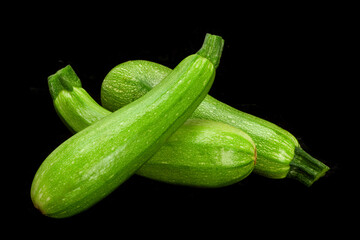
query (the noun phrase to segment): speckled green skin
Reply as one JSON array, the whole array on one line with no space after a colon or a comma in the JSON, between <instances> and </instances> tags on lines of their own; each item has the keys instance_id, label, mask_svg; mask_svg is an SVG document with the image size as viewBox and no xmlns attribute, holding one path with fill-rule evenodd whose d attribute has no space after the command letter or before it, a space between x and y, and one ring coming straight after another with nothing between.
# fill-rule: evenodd
<instances>
[{"instance_id":1,"label":"speckled green skin","mask_svg":"<svg viewBox=\"0 0 360 240\"><path fill-rule=\"evenodd\" d=\"M267 121L246 113L242 112L223 103L208 95L194 113L192 117L203 119L208 119L226 123L239 128L251 136L256 145L258 156L257 163L254 170L255 173L271 178L277 179L281 179L286 177L290 169L290 163L294 157L295 153L295 148L300 146L297 139L287 131Z\"/></svg>"},{"instance_id":2,"label":"speckled green skin","mask_svg":"<svg viewBox=\"0 0 360 240\"><path fill-rule=\"evenodd\" d=\"M31 189L31 195L33 203L43 214L57 218L69 217L90 207L109 194L139 169L161 146L169 136L183 124L197 107L209 91L215 76L215 68L212 62L198 54L194 54L183 60L163 81L142 97L111 114L71 137L57 148L47 157L38 170L34 178ZM55 74L49 78L57 78L60 74ZM59 71L69 71L68 67ZM66 79L62 79L66 86Z\"/></svg>"},{"instance_id":3,"label":"speckled green skin","mask_svg":"<svg viewBox=\"0 0 360 240\"><path fill-rule=\"evenodd\" d=\"M53 101L55 109L58 115L67 127L74 133L78 132L87 127L93 123L103 118L111 113L111 112L100 106L95 101L83 88L79 87L74 87L70 90L65 90L61 91L54 97Z\"/></svg>"},{"instance_id":4,"label":"speckled green skin","mask_svg":"<svg viewBox=\"0 0 360 240\"><path fill-rule=\"evenodd\" d=\"M189 119L184 125L175 132L152 158L135 173L143 176L163 182L190 186L211 188L227 186L238 182L247 177L253 171L256 158L256 148L254 143L250 137L242 131L227 124L213 121L197 119Z\"/></svg>"},{"instance_id":5,"label":"speckled green skin","mask_svg":"<svg viewBox=\"0 0 360 240\"><path fill-rule=\"evenodd\" d=\"M286 178L290 168L289 162L294 158L294 150L299 144L295 137L285 130L269 122L238 110L227 105L208 95L195 111L192 117L195 118L212 120L225 123L241 129L252 137L257 147L257 151L258 157L254 172L270 178ZM101 90L101 97L102 105L108 110L113 111L127 105L139 97L146 93L155 86L172 71L171 69L159 64L143 60L127 61L119 65L108 74L103 82Z\"/></svg>"},{"instance_id":6,"label":"speckled green skin","mask_svg":"<svg viewBox=\"0 0 360 240\"><path fill-rule=\"evenodd\" d=\"M142 166L136 173L145 177L168 183L198 187L212 188L226 186L240 181L250 174L254 167L256 156L256 152L255 145L252 140L247 134L240 130L227 124L208 120L196 119L189 119L168 139L155 155ZM59 79L52 79L49 88L50 92L53 97L54 106L58 114L67 126L72 130L79 131L87 127L112 113L106 110L94 101L84 89L79 86L70 89L63 86ZM81 82L73 71L73 77L76 78L75 83Z\"/></svg>"},{"instance_id":7,"label":"speckled green skin","mask_svg":"<svg viewBox=\"0 0 360 240\"><path fill-rule=\"evenodd\" d=\"M231 125L244 131L252 138L256 145L258 157L254 172L269 178L280 179L287 177L294 178L309 186L327 171L328 167L315 159L299 157L298 153L303 152L297 140L292 134L276 125L264 120L231 107L208 95L195 111L191 117L194 118L212 120L222 122ZM140 60L126 62L119 65L107 75L102 85L101 94L102 105L108 110L113 111L127 105L137 98L148 92L152 88L161 82L172 70L162 65L152 62ZM299 159L303 159L296 166L292 165L294 159ZM312 166L319 165L319 168Z\"/></svg>"}]
</instances>

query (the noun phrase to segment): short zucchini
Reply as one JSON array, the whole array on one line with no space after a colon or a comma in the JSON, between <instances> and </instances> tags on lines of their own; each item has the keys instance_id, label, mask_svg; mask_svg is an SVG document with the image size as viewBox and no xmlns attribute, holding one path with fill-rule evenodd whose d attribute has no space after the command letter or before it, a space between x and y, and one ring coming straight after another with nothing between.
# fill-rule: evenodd
<instances>
[{"instance_id":1,"label":"short zucchini","mask_svg":"<svg viewBox=\"0 0 360 240\"><path fill-rule=\"evenodd\" d=\"M213 188L218 187L222 187L237 183L246 177L253 171L256 159L256 148L254 143L250 137L242 131L227 124L208 120L196 119L189 119L167 141L153 157L136 172L139 175L156 180L168 183L199 187Z\"/></svg>"},{"instance_id":2,"label":"short zucchini","mask_svg":"<svg viewBox=\"0 0 360 240\"><path fill-rule=\"evenodd\" d=\"M272 123L249 114L245 113L223 103L208 95L192 115L192 118L204 119L222 122L241 129L249 135L255 142L257 149L258 157L254 172L269 178L280 179L288 177L293 178L310 187L317 180L326 173L329 169L325 164L313 158L303 150L301 148L296 138L289 132ZM120 64L110 71L103 82L101 90L101 97L102 105L110 111L114 111L130 103L147 92L162 81L172 70L162 65L152 62L141 60L135 60Z\"/></svg>"},{"instance_id":3,"label":"short zucchini","mask_svg":"<svg viewBox=\"0 0 360 240\"><path fill-rule=\"evenodd\" d=\"M197 54L193 54L186 58L159 84L142 97L130 104L118 110L69 138L51 153L40 166L34 178L31 189L31 195L33 203L42 213L51 217L59 218L68 217L81 212L90 207L108 195L139 169L162 145L188 118L201 102L209 90L215 77L215 67L219 61L223 45L223 41L221 37L207 34L204 44ZM71 67L66 67L48 78L50 82L57 78L67 87L71 88L71 76L66 73Z\"/></svg>"},{"instance_id":4,"label":"short zucchini","mask_svg":"<svg viewBox=\"0 0 360 240\"><path fill-rule=\"evenodd\" d=\"M239 129L223 123L208 120L198 119L188 119L164 144L156 154L141 167L136 173L145 177L164 182L173 184L210 188L227 186L240 181L249 175L253 170L256 158L256 150L255 145L251 138L245 133ZM58 78L51 80L49 89L53 99L54 106L59 116L72 131L80 131L112 113L97 104L81 86L80 80L74 71L69 69L68 75L72 71L73 87L71 88L62 85ZM72 82L67 82L68 86Z\"/></svg>"}]
</instances>

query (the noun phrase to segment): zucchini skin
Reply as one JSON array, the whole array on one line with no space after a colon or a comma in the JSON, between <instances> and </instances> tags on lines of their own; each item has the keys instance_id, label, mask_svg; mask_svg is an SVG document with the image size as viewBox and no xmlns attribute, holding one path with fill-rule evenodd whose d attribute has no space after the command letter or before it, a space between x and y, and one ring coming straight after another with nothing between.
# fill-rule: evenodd
<instances>
[{"instance_id":1,"label":"zucchini skin","mask_svg":"<svg viewBox=\"0 0 360 240\"><path fill-rule=\"evenodd\" d=\"M224 187L239 182L250 174L253 170L256 159L256 150L255 145L251 138L245 133L239 129L223 123L208 120L196 119L188 119L164 144L136 173L136 174L159 181L173 184L190 186L194 187L211 188ZM57 79L53 79L49 84L50 93L53 97L54 106L60 117L69 128L71 130L75 129L79 131L87 127L112 113L106 110L94 101L84 89L80 87L75 87L71 90L66 89L60 84L56 84ZM80 81L73 71L74 78Z\"/></svg>"},{"instance_id":2,"label":"zucchini skin","mask_svg":"<svg viewBox=\"0 0 360 240\"><path fill-rule=\"evenodd\" d=\"M292 169L291 163L296 157L297 152L303 152L297 140L292 134L276 125L265 120L238 110L219 101L212 97L207 95L203 101L195 111L191 117L193 118L204 119L222 122L233 126L243 130L254 140L257 150L257 163L253 172L266 177L276 179L282 179L287 177L294 178L306 185L309 186L321 176L330 169L325 165L319 163L319 169L314 172L306 170L306 173L299 177L292 173L298 171L300 165L314 165L311 163L298 164L297 169ZM147 89L156 86L167 74L171 73L171 69L156 63L143 60L127 61L119 65L107 76L103 82L101 90L101 101L103 106L108 110L113 111L124 106L129 103L140 94L146 93ZM127 94L118 94L121 92L127 92ZM302 158L305 162L305 158Z\"/></svg>"},{"instance_id":3,"label":"zucchini skin","mask_svg":"<svg viewBox=\"0 0 360 240\"><path fill-rule=\"evenodd\" d=\"M106 116L111 114L111 112L102 107L97 104L93 98L81 87L73 87L72 91L65 90L61 91L54 97L53 102L56 112L63 122L69 129L72 133L76 133L80 131L95 122L98 121Z\"/></svg>"},{"instance_id":4,"label":"zucchini skin","mask_svg":"<svg viewBox=\"0 0 360 240\"><path fill-rule=\"evenodd\" d=\"M188 119L167 141L153 157L137 171L137 174L152 179L168 183L195 187L214 188L228 186L238 182L245 178L253 171L256 159L256 148L254 143L250 137L242 131L229 125L213 121L197 119Z\"/></svg>"},{"instance_id":5,"label":"zucchini skin","mask_svg":"<svg viewBox=\"0 0 360 240\"><path fill-rule=\"evenodd\" d=\"M41 165L34 178L31 189L31 197L34 204L42 213L50 217L59 218L69 217L85 210L109 194L133 174L158 150L168 137L180 127L203 100L210 88L215 76L215 68L212 62L197 53L186 58L159 84L141 98L111 114L69 138L49 155ZM49 81L59 75L55 74L49 77ZM70 67L67 67L59 71L68 71Z\"/></svg>"},{"instance_id":6,"label":"zucchini skin","mask_svg":"<svg viewBox=\"0 0 360 240\"><path fill-rule=\"evenodd\" d=\"M223 103L208 95L201 105L192 116L201 119L210 119L216 121L223 122L239 128L251 136L256 144L258 157L254 172L265 177L276 179L282 179L286 177L290 169L290 163L294 157L296 147L300 147L296 138L288 132L274 124L262 119L238 110Z\"/></svg>"},{"instance_id":7,"label":"zucchini skin","mask_svg":"<svg viewBox=\"0 0 360 240\"><path fill-rule=\"evenodd\" d=\"M279 179L287 177L290 167L290 162L294 156L294 150L299 144L295 137L283 129L274 124L238 110L227 105L217 100L208 94L205 99L193 113L192 118L204 119L217 121L225 123L241 129L251 136L257 146L257 162L254 172L261 175L271 178ZM171 69L156 63L142 60L136 60L123 63L114 68L106 77L103 82L101 89L101 101L103 106L110 111L114 111L130 103L135 99L145 93L157 84L172 71Z\"/></svg>"}]
</instances>

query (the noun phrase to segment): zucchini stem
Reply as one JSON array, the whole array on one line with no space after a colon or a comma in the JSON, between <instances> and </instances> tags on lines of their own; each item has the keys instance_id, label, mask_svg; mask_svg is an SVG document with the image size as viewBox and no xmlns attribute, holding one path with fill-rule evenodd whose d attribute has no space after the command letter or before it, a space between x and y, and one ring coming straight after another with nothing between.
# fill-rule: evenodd
<instances>
[{"instance_id":1,"label":"zucchini stem","mask_svg":"<svg viewBox=\"0 0 360 240\"><path fill-rule=\"evenodd\" d=\"M67 65L67 66L59 70L54 74L48 77L48 83L50 92L53 99L54 100L55 100L59 93L63 90L72 91L74 86L75 87L82 87L80 79L78 77L75 72L70 65Z\"/></svg>"},{"instance_id":2,"label":"zucchini stem","mask_svg":"<svg viewBox=\"0 0 360 240\"><path fill-rule=\"evenodd\" d=\"M295 155L293 159L290 163L290 170L287 177L295 179L299 181L305 185L309 187L316 181L321 177L325 175L325 174L330 168L323 163L318 160L314 158L299 147L295 147Z\"/></svg>"},{"instance_id":3,"label":"zucchini stem","mask_svg":"<svg viewBox=\"0 0 360 240\"><path fill-rule=\"evenodd\" d=\"M197 53L199 55L211 61L215 67L216 68L219 66L224 44L224 41L222 37L215 35L214 35L207 33L203 44L201 48Z\"/></svg>"}]
</instances>

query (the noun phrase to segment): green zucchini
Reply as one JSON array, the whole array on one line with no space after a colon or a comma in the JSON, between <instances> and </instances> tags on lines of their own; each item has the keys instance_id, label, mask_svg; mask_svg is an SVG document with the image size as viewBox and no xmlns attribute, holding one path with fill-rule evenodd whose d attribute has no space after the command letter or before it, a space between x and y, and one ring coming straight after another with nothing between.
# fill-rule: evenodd
<instances>
[{"instance_id":1,"label":"green zucchini","mask_svg":"<svg viewBox=\"0 0 360 240\"><path fill-rule=\"evenodd\" d=\"M208 34L205 39L202 49L196 54L191 55L184 59L164 80L145 95L137 100L120 109L74 135L64 142L49 155L42 164L35 175L31 188L31 197L35 207L39 209L45 215L56 218L68 217L84 211L108 195L137 171L188 118L201 102L209 90L215 77L215 67L219 61L223 46L223 41L221 37ZM71 67L66 67L48 78L50 82L57 78L67 87L71 88L71 74L65 74Z\"/></svg>"},{"instance_id":2,"label":"green zucchini","mask_svg":"<svg viewBox=\"0 0 360 240\"><path fill-rule=\"evenodd\" d=\"M156 154L141 167L136 173L145 177L168 183L198 187L212 188L226 186L238 182L246 177L252 172L256 158L256 150L255 145L251 138L245 133L239 129L223 123L208 120L196 119L189 119L168 139ZM72 88L67 88L58 80L62 78L52 79L49 86L50 92L53 98L54 107L60 117L71 131L79 131L87 127L112 113L96 103L82 87L79 79L73 70L68 72L73 74L72 79L76 79Z\"/></svg>"},{"instance_id":3,"label":"green zucchini","mask_svg":"<svg viewBox=\"0 0 360 240\"><path fill-rule=\"evenodd\" d=\"M326 173L329 169L325 164L313 158L301 148L298 141L292 134L276 125L264 120L231 107L208 95L192 115L192 118L205 119L223 122L243 130L254 140L257 148L257 163L253 172L266 177L276 179L293 178L310 187L317 180ZM103 82L101 90L101 99L102 105L110 111L114 111L119 108L125 106L144 94L161 82L166 76L172 72L171 69L156 63L140 60L135 60L120 64L110 71Z\"/></svg>"},{"instance_id":4,"label":"green zucchini","mask_svg":"<svg viewBox=\"0 0 360 240\"><path fill-rule=\"evenodd\" d=\"M65 70L57 72L57 77L51 77L48 82L49 86L49 90L53 99L53 104L58 115L71 132L75 133L80 131L95 122L112 113L99 105L82 87L80 80L74 71L71 66L67 66ZM69 78L72 81L68 81Z\"/></svg>"},{"instance_id":5,"label":"green zucchini","mask_svg":"<svg viewBox=\"0 0 360 240\"><path fill-rule=\"evenodd\" d=\"M153 157L136 172L139 175L156 180L168 183L198 187L214 188L227 186L238 182L247 177L253 171L256 159L256 148L254 143L250 137L241 130L226 124L209 120L195 119L188 119L167 141Z\"/></svg>"}]
</instances>

